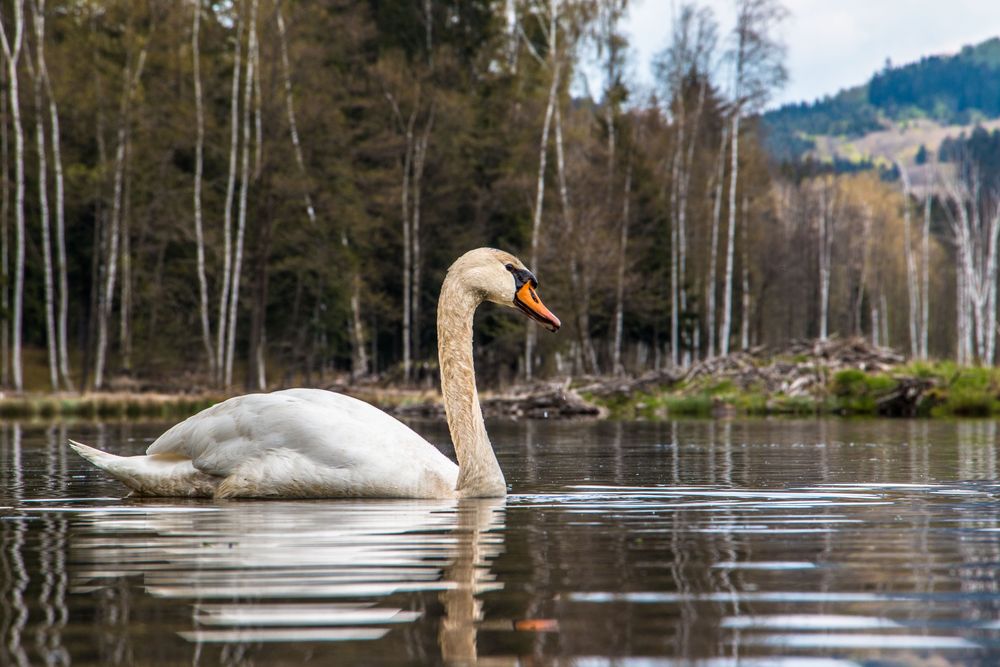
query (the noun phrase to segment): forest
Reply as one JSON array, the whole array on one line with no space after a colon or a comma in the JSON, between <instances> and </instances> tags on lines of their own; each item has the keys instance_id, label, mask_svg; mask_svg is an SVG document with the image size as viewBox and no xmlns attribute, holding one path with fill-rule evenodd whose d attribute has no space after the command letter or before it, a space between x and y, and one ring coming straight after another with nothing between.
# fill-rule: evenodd
<instances>
[{"instance_id":1,"label":"forest","mask_svg":"<svg viewBox=\"0 0 1000 667\"><path fill-rule=\"evenodd\" d=\"M965 46L957 54L927 56L914 63L894 65L889 61L865 83L812 102L789 104L768 111L763 115L768 151L780 159L795 160L814 147L811 135L841 135L855 137L880 129L888 122L900 122L915 118L929 118L943 124L970 124L982 119L1000 117L1000 38L992 38L979 44Z\"/></svg>"},{"instance_id":2,"label":"forest","mask_svg":"<svg viewBox=\"0 0 1000 667\"><path fill-rule=\"evenodd\" d=\"M314 2L255 0L228 2L5 0L0 8L3 94L0 99L1 384L13 391L248 389L375 379L398 384L433 385L436 379L435 307L439 285L450 262L467 249L489 244L518 254L538 277L540 294L565 325L556 337L498 308L482 308L477 320L477 370L492 387L540 377L631 374L803 338L859 335L912 354L993 363L995 347L997 208L971 168L944 196L923 198L871 173L837 174L828 169L777 168L762 147L761 113L787 77L779 29L788 14L778 0L735 0L737 23L724 28L705 5L681 4L664 32L652 89L632 81L633 59L622 25L628 0L389 0Z\"/></svg>"}]
</instances>

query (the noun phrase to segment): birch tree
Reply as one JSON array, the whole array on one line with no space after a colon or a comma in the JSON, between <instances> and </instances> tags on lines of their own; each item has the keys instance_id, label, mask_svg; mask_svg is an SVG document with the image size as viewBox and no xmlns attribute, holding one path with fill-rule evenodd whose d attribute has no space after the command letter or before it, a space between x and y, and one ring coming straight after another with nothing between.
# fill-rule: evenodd
<instances>
[{"instance_id":1,"label":"birch tree","mask_svg":"<svg viewBox=\"0 0 1000 667\"><path fill-rule=\"evenodd\" d=\"M296 115L292 83L292 75L288 49L287 29L280 0L275 5L275 16L281 59L282 84L285 96L285 106L290 138L297 167L303 183L303 198L304 208L308 221L315 227L318 223L316 211L313 201L311 181L305 163ZM368 371L368 358L365 346L365 338L360 299L362 283L361 274L355 262L351 282L351 315L352 377L356 378L366 375ZM341 242L346 249L349 245L347 234L342 229Z\"/></svg>"},{"instance_id":2,"label":"birch tree","mask_svg":"<svg viewBox=\"0 0 1000 667\"><path fill-rule=\"evenodd\" d=\"M50 214L48 195L48 161L43 110L43 81L41 73L41 62L44 57L44 15L40 13L39 6L32 3L32 21L35 39L35 63L28 57L27 62L29 74L33 81L33 92L37 165L38 205L42 247L45 325L48 369L50 385L53 391L58 391L59 385L55 313L55 295L51 241Z\"/></svg>"},{"instance_id":3,"label":"birch tree","mask_svg":"<svg viewBox=\"0 0 1000 667\"><path fill-rule=\"evenodd\" d=\"M8 40L6 23L0 15L0 42L7 67L7 90L10 100L11 122L14 129L14 308L11 338L11 363L14 379L14 389L19 392L24 390L24 378L21 357L21 332L24 307L24 129L21 124L21 102L18 88L17 65L20 58L24 32L24 0L14 0L14 21L12 37Z\"/></svg>"},{"instance_id":4,"label":"birch tree","mask_svg":"<svg viewBox=\"0 0 1000 667\"><path fill-rule=\"evenodd\" d=\"M931 210L931 196L929 188L925 196L921 251L922 263L921 269L922 275L921 331L920 359L928 359L928 343L930 291L929 269L930 259L930 232Z\"/></svg>"},{"instance_id":5,"label":"birch tree","mask_svg":"<svg viewBox=\"0 0 1000 667\"><path fill-rule=\"evenodd\" d=\"M413 301L417 293L414 283L414 250L419 251L419 244L414 245L414 217L419 226L419 215L413 212L415 207L413 183L416 160L420 160L420 174L422 179L424 157L419 149L416 131L416 125L419 112L421 88L417 86L412 110L405 119L399 100L395 94L386 88L384 93L391 106L397 127L403 138L403 154L401 160L402 169L400 195L401 232L403 256L402 277L402 362L404 379L408 381L412 375L414 323L413 319ZM429 119L427 133L431 124Z\"/></svg>"},{"instance_id":6,"label":"birch tree","mask_svg":"<svg viewBox=\"0 0 1000 667\"><path fill-rule=\"evenodd\" d=\"M199 306L202 334L202 340L210 373L214 377L216 360L211 340L211 327L209 317L209 304L205 262L205 248L203 228L202 203L203 160L204 140L204 116L201 73L200 38L200 19L202 11L201 0L194 0L193 5L192 34L192 57L196 123L195 167L193 195L193 206L199 291Z\"/></svg>"},{"instance_id":7,"label":"birch tree","mask_svg":"<svg viewBox=\"0 0 1000 667\"><path fill-rule=\"evenodd\" d=\"M69 302L65 229L65 190L61 146L60 121L58 107L51 83L44 54L45 0L37 0L34 11L40 20L36 23L37 57L37 70L44 86L47 99L55 186L55 241L59 297L57 333L59 366L59 373L62 384L68 390L75 388L71 375L68 351L68 312Z\"/></svg>"},{"instance_id":8,"label":"birch tree","mask_svg":"<svg viewBox=\"0 0 1000 667\"><path fill-rule=\"evenodd\" d=\"M606 173L607 191L606 199L610 217L617 208L615 204L618 132L617 123L620 105L625 96L624 72L627 41L618 27L628 8L628 0L603 0L598 7L598 32L597 39L598 57L603 56L604 72L604 98L602 104L607 137L607 169ZM632 165L629 157L626 169L627 173L623 193L622 218L619 224L620 230L614 317L613 323L614 333L612 345L612 373L622 374L621 356L624 289L624 273L626 258L628 227L627 221L631 186ZM594 365L596 370L596 354L594 354Z\"/></svg>"},{"instance_id":9,"label":"birch tree","mask_svg":"<svg viewBox=\"0 0 1000 667\"><path fill-rule=\"evenodd\" d=\"M671 154L669 210L671 249L670 267L671 285L671 361L675 366L681 364L681 316L686 313L687 307L688 203L695 148L707 93L710 64L717 40L717 25L711 10L684 3L674 24L670 45L658 58L656 65L658 78L672 113L673 140ZM688 111L687 84L693 81L697 86L697 99L693 110ZM689 362L689 352L685 352L684 365Z\"/></svg>"},{"instance_id":10,"label":"birch tree","mask_svg":"<svg viewBox=\"0 0 1000 667\"><path fill-rule=\"evenodd\" d=\"M629 226L629 211L631 199L633 166L631 156L626 161L626 169L618 250L614 318L614 332L612 352L612 371L617 375L624 374L624 367L622 359L624 297L624 289L626 273Z\"/></svg>"},{"instance_id":11,"label":"birch tree","mask_svg":"<svg viewBox=\"0 0 1000 667\"><path fill-rule=\"evenodd\" d=\"M832 261L834 213L835 206L836 188L832 178L828 177L819 180L817 184L818 195L817 222L817 227L819 279L819 340L826 340L829 336L829 310Z\"/></svg>"},{"instance_id":12,"label":"birch tree","mask_svg":"<svg viewBox=\"0 0 1000 667\"><path fill-rule=\"evenodd\" d=\"M589 307L590 297L590 283L586 276L581 275L578 244L573 244L569 251L570 281L573 297L578 345L582 361L582 372L595 374L599 373L597 356L590 333ZM557 103L554 114L554 120L557 172L557 182L564 228L568 239L575 239L582 230L578 230L578 213L572 205L567 177L562 126L562 114L561 105Z\"/></svg>"},{"instance_id":13,"label":"birch tree","mask_svg":"<svg viewBox=\"0 0 1000 667\"><path fill-rule=\"evenodd\" d=\"M108 240L105 257L106 261L105 280L99 295L98 314L98 336L95 366L94 385L95 390L103 388L108 342L109 325L113 306L122 223L124 196L127 146L130 133L131 111L131 103L134 91L141 79L147 56L147 45L144 41L134 64L130 52L126 52L126 62L123 72L114 163L112 206L111 217L109 221Z\"/></svg>"},{"instance_id":14,"label":"birch tree","mask_svg":"<svg viewBox=\"0 0 1000 667\"><path fill-rule=\"evenodd\" d=\"M920 306L921 299L916 260L911 238L911 187L907 171L900 161L895 162L901 178L903 189L904 237L903 242L907 274L908 316L907 320L910 344L910 355L915 358L919 357L922 334L920 330L922 326Z\"/></svg>"},{"instance_id":15,"label":"birch tree","mask_svg":"<svg viewBox=\"0 0 1000 667\"><path fill-rule=\"evenodd\" d=\"M258 0L251 0L247 49L246 69L244 82L242 125L241 181L240 185L238 218L233 259L227 328L227 342L225 360L225 374L224 385L229 388L232 384L235 347L236 330L244 241L247 223L247 201L251 178L249 161L250 157L251 129L250 110L254 86L256 62L258 53L256 43L258 38L257 31Z\"/></svg>"},{"instance_id":16,"label":"birch tree","mask_svg":"<svg viewBox=\"0 0 1000 667\"><path fill-rule=\"evenodd\" d=\"M418 110L414 108L406 125L401 196L402 230L403 250L403 315L402 319L403 355L403 371L404 379L409 380L412 371L412 251L410 205L410 184L414 147L414 127Z\"/></svg>"},{"instance_id":17,"label":"birch tree","mask_svg":"<svg viewBox=\"0 0 1000 667\"><path fill-rule=\"evenodd\" d=\"M742 200L742 223L741 227L743 236L741 270L742 283L741 288L741 350L748 350L750 346L750 320L751 304L748 225L749 221L749 208L748 197L744 192Z\"/></svg>"},{"instance_id":18,"label":"birch tree","mask_svg":"<svg viewBox=\"0 0 1000 667\"><path fill-rule=\"evenodd\" d=\"M773 90L782 86L788 77L784 65L785 47L774 34L788 13L778 0L736 0L737 17L729 57L733 67L732 99L733 103L730 134L731 150L727 240L722 319L719 336L720 351L724 355L729 352L733 310L733 276L736 230L736 208L739 173L739 145L741 116L745 113L753 112L763 107Z\"/></svg>"},{"instance_id":19,"label":"birch tree","mask_svg":"<svg viewBox=\"0 0 1000 667\"><path fill-rule=\"evenodd\" d=\"M2 326L0 326L0 385L7 387L10 382L10 311L9 238L10 181L9 164L9 132L8 113L10 97L0 93L0 159L2 163L0 167L0 198L0 264L0 307L3 311ZM0 84L6 90L7 68L0 68Z\"/></svg>"},{"instance_id":20,"label":"birch tree","mask_svg":"<svg viewBox=\"0 0 1000 667\"><path fill-rule=\"evenodd\" d=\"M539 145L539 154L535 201L533 209L529 261L531 267L537 267L542 215L544 202L545 176L550 130L558 97L558 92L561 82L562 61L558 54L558 22L559 0L550 0L548 10L548 26L545 32L548 50L548 60L544 63L550 75L550 82ZM524 364L525 379L531 381L533 374L534 354L537 332L536 328L529 325L526 329ZM530 45L530 41L526 37L524 41L537 60L541 60Z\"/></svg>"},{"instance_id":21,"label":"birch tree","mask_svg":"<svg viewBox=\"0 0 1000 667\"><path fill-rule=\"evenodd\" d=\"M716 324L718 281L718 250L722 205L725 183L725 164L726 148L728 144L728 124L724 123L720 135L720 142L715 171L710 187L714 189L710 238L708 274L706 281L706 307L707 356L711 358L715 356L716 350Z\"/></svg>"},{"instance_id":22,"label":"birch tree","mask_svg":"<svg viewBox=\"0 0 1000 667\"><path fill-rule=\"evenodd\" d=\"M232 274L232 217L235 189L239 143L239 104L240 84L242 73L242 45L245 23L238 5L234 5L236 13L236 32L234 44L233 67L230 94L230 119L229 165L223 215L223 263L217 322L217 343L216 350L217 370L216 383L221 385L225 383L226 351L228 316Z\"/></svg>"},{"instance_id":23,"label":"birch tree","mask_svg":"<svg viewBox=\"0 0 1000 667\"><path fill-rule=\"evenodd\" d=\"M1000 236L1000 206L995 198L982 192L980 175L975 168L968 166L966 179L957 177L944 179L944 185L951 205L946 208L956 249L958 264L956 271L961 274L959 304L965 306L964 312L960 311L960 341L963 326L965 335L972 340L973 346L961 352L982 364L993 365L995 357L996 325L997 321L996 300L998 259L997 253Z\"/></svg>"},{"instance_id":24,"label":"birch tree","mask_svg":"<svg viewBox=\"0 0 1000 667\"><path fill-rule=\"evenodd\" d=\"M11 362L14 387L17 392L23 392L22 341L23 294L24 288L25 232L24 205L25 185L24 162L24 140L21 116L18 75L18 65L23 41L24 21L24 7L23 0L15 0L13 4L14 15L12 31L12 38L8 39L8 28L2 16L0 16L0 41L6 65L11 117L15 141L15 255Z\"/></svg>"},{"instance_id":25,"label":"birch tree","mask_svg":"<svg viewBox=\"0 0 1000 667\"><path fill-rule=\"evenodd\" d=\"M426 164L429 142L434 123L435 107L432 101L421 134L415 140L412 163L413 174L411 181L413 189L412 206L411 238L412 246L411 313L410 317L414 333L413 340L413 356L419 359L421 354L419 341L420 309L420 298L422 282L421 269L423 262L421 250L421 222L423 179ZM431 6L428 2L428 13Z\"/></svg>"},{"instance_id":26,"label":"birch tree","mask_svg":"<svg viewBox=\"0 0 1000 667\"><path fill-rule=\"evenodd\" d=\"M278 30L286 111L290 137L296 162L300 175L304 181L308 182L308 176L303 155L296 117L291 79L291 70L288 53L287 34L285 22L283 16L280 1L275 6L276 23ZM310 223L316 224L317 218L309 186L305 187L303 194L305 210Z\"/></svg>"}]
</instances>

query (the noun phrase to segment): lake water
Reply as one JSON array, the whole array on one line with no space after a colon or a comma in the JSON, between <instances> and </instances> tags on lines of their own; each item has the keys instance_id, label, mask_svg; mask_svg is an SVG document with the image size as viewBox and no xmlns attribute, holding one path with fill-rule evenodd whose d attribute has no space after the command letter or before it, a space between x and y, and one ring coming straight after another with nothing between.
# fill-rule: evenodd
<instances>
[{"instance_id":1,"label":"lake water","mask_svg":"<svg viewBox=\"0 0 1000 667\"><path fill-rule=\"evenodd\" d=\"M896 665L1000 664L1000 512L996 422L759 420L658 423L573 422L494 422L488 426L513 493L504 501L185 501L124 499L125 489L67 449L68 436L120 453L138 453L167 426L161 423L0 425L0 664L179 665L503 664ZM444 425L418 422L413 426L447 451Z\"/></svg>"}]
</instances>

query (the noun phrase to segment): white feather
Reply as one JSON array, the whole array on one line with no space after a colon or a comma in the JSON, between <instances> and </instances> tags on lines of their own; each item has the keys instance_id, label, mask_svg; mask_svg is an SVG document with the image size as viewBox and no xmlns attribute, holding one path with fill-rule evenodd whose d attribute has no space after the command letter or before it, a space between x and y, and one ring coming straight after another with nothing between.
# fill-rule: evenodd
<instances>
[{"instance_id":1,"label":"white feather","mask_svg":"<svg viewBox=\"0 0 1000 667\"><path fill-rule=\"evenodd\" d=\"M203 411L172 427L150 445L145 456L118 457L75 442L70 444L82 456L108 472L141 495L241 497L384 497L453 498L459 468L436 448L402 423L361 400L319 389L292 389L266 394L252 394L232 398Z\"/></svg>"}]
</instances>

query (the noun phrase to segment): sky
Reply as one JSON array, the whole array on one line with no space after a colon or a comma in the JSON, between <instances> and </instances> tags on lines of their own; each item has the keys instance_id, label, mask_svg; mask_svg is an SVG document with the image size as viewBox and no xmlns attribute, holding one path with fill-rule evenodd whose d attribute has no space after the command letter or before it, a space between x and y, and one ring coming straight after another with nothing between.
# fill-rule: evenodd
<instances>
[{"instance_id":1,"label":"sky","mask_svg":"<svg viewBox=\"0 0 1000 667\"><path fill-rule=\"evenodd\" d=\"M919 60L920 56L956 52L965 44L973 44L1000 34L1000 0L784 0L790 12L782 31L788 49L787 62L790 79L784 90L776 94L771 106L787 102L808 101L866 81L873 73L882 68L887 58L897 65ZM649 61L666 43L670 30L672 4L681 5L679 0L632 0L630 14L624 26L634 50L635 59L634 76L641 85L649 86L653 82ZM728 33L734 21L733 0L700 0L715 11L722 35Z\"/></svg>"}]
</instances>

